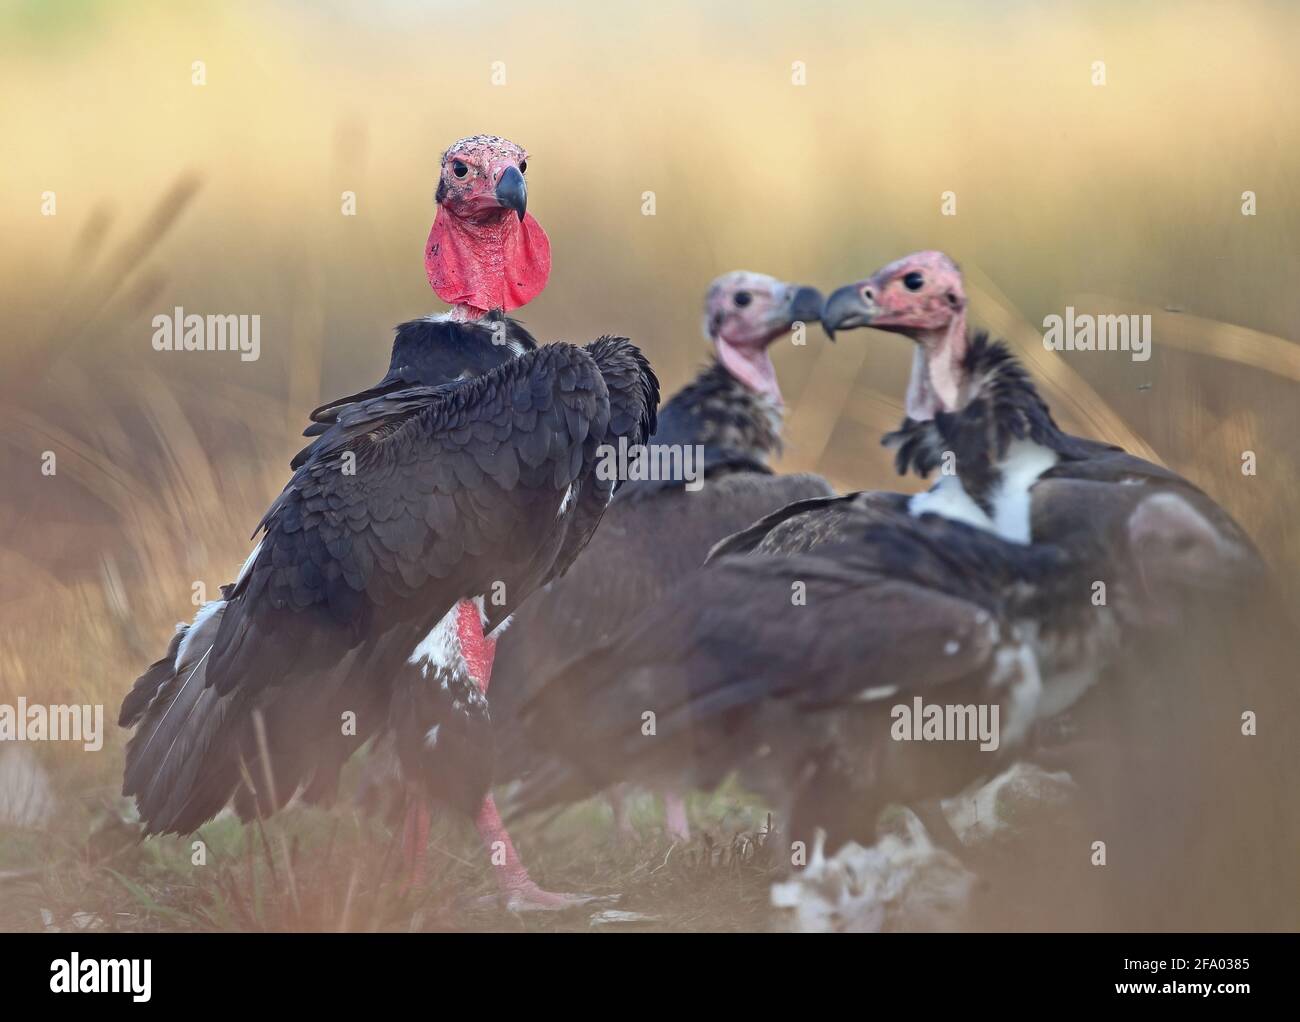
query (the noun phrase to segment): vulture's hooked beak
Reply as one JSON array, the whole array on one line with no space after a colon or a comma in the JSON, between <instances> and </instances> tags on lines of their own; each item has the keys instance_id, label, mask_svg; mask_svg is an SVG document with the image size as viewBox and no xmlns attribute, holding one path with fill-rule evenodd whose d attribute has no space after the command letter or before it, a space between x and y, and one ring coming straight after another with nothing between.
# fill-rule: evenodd
<instances>
[{"instance_id":1,"label":"vulture's hooked beak","mask_svg":"<svg viewBox=\"0 0 1300 1022\"><path fill-rule=\"evenodd\" d=\"M495 197L498 203L502 207L514 210L520 221L524 220L527 203L527 188L523 175L516 167L510 166L505 169L497 183L495 190Z\"/></svg>"},{"instance_id":2,"label":"vulture's hooked beak","mask_svg":"<svg viewBox=\"0 0 1300 1022\"><path fill-rule=\"evenodd\" d=\"M865 298L863 292L866 281L841 287L833 292L826 301L821 313L821 320L824 331L833 341L836 330L858 328L870 325L872 318L879 313L879 306Z\"/></svg>"},{"instance_id":3,"label":"vulture's hooked beak","mask_svg":"<svg viewBox=\"0 0 1300 1022\"><path fill-rule=\"evenodd\" d=\"M780 307L778 314L784 321L783 326L787 331L797 323L808 323L820 321L824 300L822 294L814 287L793 284L788 286L788 292Z\"/></svg>"}]
</instances>

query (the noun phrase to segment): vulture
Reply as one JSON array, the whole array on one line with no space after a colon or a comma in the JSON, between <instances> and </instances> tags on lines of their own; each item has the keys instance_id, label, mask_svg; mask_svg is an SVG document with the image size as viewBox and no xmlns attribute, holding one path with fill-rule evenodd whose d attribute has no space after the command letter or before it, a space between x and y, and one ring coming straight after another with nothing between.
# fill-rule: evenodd
<instances>
[{"instance_id":1,"label":"vulture","mask_svg":"<svg viewBox=\"0 0 1300 1022\"><path fill-rule=\"evenodd\" d=\"M601 646L579 656L545 684L524 710L531 735L551 756L526 783L519 800L526 811L583 797L619 780L713 788L737 769L790 820L792 838L810 849L815 828L826 830L830 849L849 839L871 842L882 806L951 795L1024 749L1043 724L1074 705L1096 674L1120 656L1131 630L1163 627L1184 581L1184 566L1150 543L1153 533L1176 538L1201 528L1200 516L1181 496L1155 493L1130 510L1111 504L1111 517L1082 542L1069 545L1015 544L991 532L930 513L880 518L870 511L843 525L836 540L793 554L718 553ZM901 742L893 731L901 709L918 703L997 708L993 748L974 742ZM1103 565L1108 600L1096 606L1093 585Z\"/></svg>"},{"instance_id":2,"label":"vulture","mask_svg":"<svg viewBox=\"0 0 1300 1022\"><path fill-rule=\"evenodd\" d=\"M700 565L715 542L791 501L831 493L830 485L815 474L775 475L768 462L781 450L782 399L767 348L798 324L819 321L823 299L816 290L756 273L737 271L716 278L706 293L704 328L716 357L659 410L657 429L646 456L654 463L667 464L684 452L695 473L692 481L668 472L622 482L595 536L567 574L548 585L514 615L498 646L495 672L506 680L494 705L494 720L502 750L498 765L499 779L524 775L534 766L535 751L519 730L517 710L543 681L580 653L599 645L661 597L679 579ZM662 789L667 829L676 838L688 838L689 830L681 791ZM623 828L621 795L616 795L615 811Z\"/></svg>"},{"instance_id":3,"label":"vulture","mask_svg":"<svg viewBox=\"0 0 1300 1022\"><path fill-rule=\"evenodd\" d=\"M967 300L959 267L943 252L916 252L830 295L822 320L827 332L866 326L905 335L916 344L904 423L884 441L897 449L897 469L927 474L948 460L951 468L928 492L909 499L911 510L933 510L977 525L1018 543L1046 543L1074 549L1098 546L1100 523L1127 515L1142 540L1137 564L1160 564L1169 588L1164 602L1147 601L1152 616L1181 628L1134 636L1105 684L1093 687L1059 723L1057 740L1040 742L1034 760L1067 769L1079 784L1092 821L1090 831L1125 835L1124 857L1103 886L1092 871L1036 891L1030 901L1058 904L1067 890L1075 899L1059 910L1092 926L1251 928L1276 918L1277 891L1300 895L1300 870L1271 851L1300 841L1289 802L1297 782L1297 761L1279 739L1300 725L1300 705L1291 666L1300 654L1300 636L1265 559L1242 528L1211 497L1179 474L1109 445L1063 432L1017 359L1003 345L966 329ZM752 541L755 548L781 540L779 526ZM1214 891L1192 905L1181 893L1192 888ZM1098 564L1112 563L1119 549L1101 549ZM1158 884L1142 864L1164 863ZM1100 676L1094 669L1078 680L1089 685ZM1059 847L1045 852L1045 861L1064 854ZM1268 734L1251 722L1270 719Z\"/></svg>"},{"instance_id":4,"label":"vulture","mask_svg":"<svg viewBox=\"0 0 1300 1022\"><path fill-rule=\"evenodd\" d=\"M388 374L376 386L315 410L308 445L292 462L293 475L253 532L261 537L233 583L175 632L165 654L137 680L121 706L120 724L136 729L127 746L124 793L135 798L146 833L190 833L232 801L242 818L270 815L299 791L318 794L334 786L342 763L372 735L391 734L412 789L474 816L484 841L507 851L498 879L511 907L554 907L565 900L536 887L517 858L491 797L492 751L486 698L496 630L531 593L562 574L595 532L614 485L596 471L602 449L643 442L653 432L659 387L646 358L625 338L606 336L582 348L565 342L542 346L506 314L541 292L551 267L547 236L526 209L526 151L509 140L483 135L458 140L443 154L425 263L430 283L451 313L398 326ZM429 822L425 800L411 799L407 849L422 854Z\"/></svg>"},{"instance_id":5,"label":"vulture","mask_svg":"<svg viewBox=\"0 0 1300 1022\"><path fill-rule=\"evenodd\" d=\"M1200 489L1171 470L1132 455L1117 446L1068 434L1059 428L1029 376L1005 344L967 330L967 300L959 267L943 252L922 251L887 264L866 280L837 289L827 300L822 323L828 333L865 326L905 335L915 342L913 368L906 396L904 423L883 442L897 449L896 464L901 475L912 469L923 476L940 467L945 453L952 452L952 467L930 491L915 498L911 507L965 520L1016 542L1063 540L1100 512L1097 503L1116 499L1128 504L1143 494L1160 491L1176 492L1198 510L1212 527L1219 560L1225 563L1252 562L1263 571L1257 550L1241 528ZM1110 484L1081 490L1070 484L1077 481Z\"/></svg>"},{"instance_id":6,"label":"vulture","mask_svg":"<svg viewBox=\"0 0 1300 1022\"><path fill-rule=\"evenodd\" d=\"M752 781L769 765L769 794L791 808L796 832L806 836L813 825L835 827L839 836L869 836L881 800L949 793L991 762L972 755L906 756L875 731L861 732L864 710L846 705L928 692L939 682L958 684L959 699L1005 699L1009 746L1050 743L1070 732L1069 713L1116 665L1131 667L1177 640L1171 625L1193 626L1204 594L1240 601L1263 578L1260 560L1248 538L1207 496L1175 474L1109 446L1060 432L1028 375L1005 347L977 335L956 363L919 357L907 399L909 422L886 440L899 446L899 466L927 474L953 452L955 471L918 495L863 493L796 501L716 546L707 564L612 641L565 669L578 683L545 687L527 711L560 759L524 793L534 806L580 796L616 776L690 778L707 788L738 767ZM622 730L590 737L580 748L563 726L566 708L573 717L623 718ZM964 303L958 276L914 322L943 325ZM839 291L827 304L827 330L862 324ZM970 620L990 621L982 649L946 613L955 599ZM926 287L905 260L889 271L910 294ZM1031 506L1048 479L1056 492L1048 514ZM645 708L656 711L653 737L638 728ZM912 760L893 772L876 761ZM796 610L816 604L803 623ZM618 664L620 690L608 679ZM1013 680L1031 671L1038 683ZM902 586L913 604L895 596Z\"/></svg>"},{"instance_id":7,"label":"vulture","mask_svg":"<svg viewBox=\"0 0 1300 1022\"><path fill-rule=\"evenodd\" d=\"M1065 542L1107 515L1102 505L1112 500L1131 510L1141 498L1155 492L1177 493L1205 520L1208 531L1185 555L1199 562L1201 583L1245 571L1266 572L1258 553L1246 533L1200 489L1171 470L1129 454L1116 446L1067 434L1058 427L1032 379L1007 346L982 332L967 334L965 294L960 270L943 252L920 252L889 264L865 281L837 289L826 302L822 324L828 334L865 325L907 335L917 343L906 399L906 417L899 429L884 436L884 444L896 448L897 471L925 476L941 470L932 488L912 496L883 492L861 492L797 502L780 509L727 540L717 552L793 553L835 540L842 529L867 514L887 520L892 515L933 513L994 532L1011 542Z\"/></svg>"},{"instance_id":8,"label":"vulture","mask_svg":"<svg viewBox=\"0 0 1300 1022\"><path fill-rule=\"evenodd\" d=\"M906 334L916 341L917 349L906 398L907 419L882 442L897 448L896 465L900 474L939 475L930 489L913 495L871 491L808 499L784 506L719 544L712 556L740 553L793 554L842 540L865 520L887 523L900 516L934 514L995 533L1010 542L1070 544L1094 531L1098 522L1132 512L1148 496L1163 493L1182 498L1163 506L1185 516L1177 550L1156 532L1149 538L1168 562L1180 561L1189 589L1204 593L1239 593L1243 577L1270 586L1264 562L1246 533L1205 493L1171 470L1128 454L1118 447L1062 432L1029 374L1003 342L993 341L983 332L966 335L966 299L959 269L944 253L921 252L890 264L865 281L836 290L826 302L822 322L827 333L869 325Z\"/></svg>"}]
</instances>

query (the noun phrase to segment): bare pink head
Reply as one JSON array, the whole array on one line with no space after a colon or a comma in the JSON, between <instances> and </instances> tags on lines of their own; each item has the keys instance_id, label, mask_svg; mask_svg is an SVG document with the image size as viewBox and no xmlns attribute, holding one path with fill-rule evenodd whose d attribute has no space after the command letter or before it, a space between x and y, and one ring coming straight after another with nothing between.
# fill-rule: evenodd
<instances>
[{"instance_id":1,"label":"bare pink head","mask_svg":"<svg viewBox=\"0 0 1300 1022\"><path fill-rule=\"evenodd\" d=\"M527 152L514 142L496 136L478 135L458 140L443 153L435 200L439 207L425 251L426 272L433 290L463 316L475 316L494 309L511 310L525 304L544 289L550 270L550 243L537 221L527 213Z\"/></svg>"},{"instance_id":2,"label":"bare pink head","mask_svg":"<svg viewBox=\"0 0 1300 1022\"><path fill-rule=\"evenodd\" d=\"M705 303L705 333L714 344L719 360L729 372L751 390L768 396L779 403L781 398L774 368L767 351L770 344L787 333L799 322L811 323L819 320L822 303L822 295L814 288L782 281L768 275L746 271L733 271L715 279L708 290Z\"/></svg>"},{"instance_id":3,"label":"bare pink head","mask_svg":"<svg viewBox=\"0 0 1300 1022\"><path fill-rule=\"evenodd\" d=\"M908 417L921 422L932 418L936 412L957 410L962 386L961 361L966 351L966 318L967 300L961 273L956 263L943 252L928 250L914 253L887 265L865 280L837 289L826 302L821 321L827 332L866 326L907 335L918 344L907 400Z\"/></svg>"}]
</instances>

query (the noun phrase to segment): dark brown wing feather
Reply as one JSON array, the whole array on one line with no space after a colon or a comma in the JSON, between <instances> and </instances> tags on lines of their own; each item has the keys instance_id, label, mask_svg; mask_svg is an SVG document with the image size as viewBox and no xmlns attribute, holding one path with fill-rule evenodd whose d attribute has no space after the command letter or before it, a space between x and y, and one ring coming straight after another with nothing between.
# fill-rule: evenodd
<instances>
[{"instance_id":1,"label":"dark brown wing feather","mask_svg":"<svg viewBox=\"0 0 1300 1022\"><path fill-rule=\"evenodd\" d=\"M174 655L146 671L123 705L123 724L140 724L128 747L124 792L136 796L148 830L188 832L218 811L247 776L263 810L282 804L319 767L337 765L383 723L392 675L425 633L460 599L482 594L502 582L506 600L489 610L503 617L580 547L568 530L589 536L605 502L582 498L582 489L593 482L597 447L612 440L612 422L630 430L629 442L641 442L652 428L656 382L638 353L627 341L607 339L595 353L564 344L537 349L456 387L410 388L339 408L261 524L263 540L244 576L174 641ZM356 714L357 735L341 735L340 714ZM272 762L262 763L256 726L260 717ZM622 374L611 392L601 363Z\"/></svg>"}]
</instances>

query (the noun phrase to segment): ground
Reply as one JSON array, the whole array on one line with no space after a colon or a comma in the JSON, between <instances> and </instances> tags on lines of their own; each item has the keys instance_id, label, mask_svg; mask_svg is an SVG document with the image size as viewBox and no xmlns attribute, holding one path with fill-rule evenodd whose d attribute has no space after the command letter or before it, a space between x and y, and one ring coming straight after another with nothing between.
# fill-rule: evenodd
<instances>
[{"instance_id":1,"label":"ground","mask_svg":"<svg viewBox=\"0 0 1300 1022\"><path fill-rule=\"evenodd\" d=\"M206 825L195 836L140 839L137 826L123 820L124 803L104 792L59 815L47 829L0 828L0 931L97 929L115 931L586 931L596 928L660 931L753 930L774 926L768 894L776 870L766 854L749 843L763 819L742 796L729 792L693 800L692 815L701 825L690 843L674 843L664 836L649 796L633 799L633 835L618 832L603 801L587 802L546 823L515 827L516 842L535 879L550 890L588 893L609 900L561 913L512 914L499 906L491 870L469 822L443 813L432 829L425 884L406 893L401 890L400 826L366 817L344 804L329 810L295 806L261 824L243 825L230 815ZM195 840L204 842L206 864L196 865Z\"/></svg>"}]
</instances>

